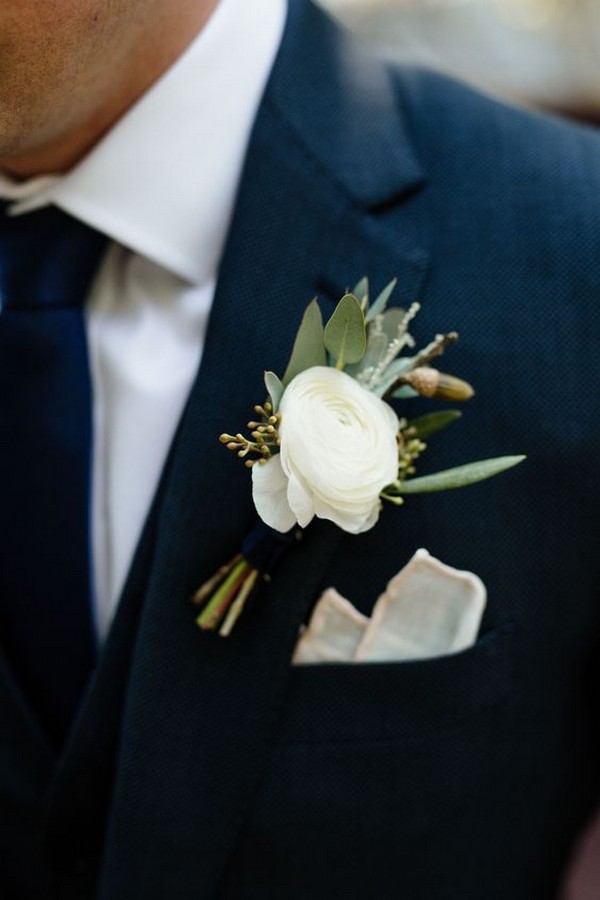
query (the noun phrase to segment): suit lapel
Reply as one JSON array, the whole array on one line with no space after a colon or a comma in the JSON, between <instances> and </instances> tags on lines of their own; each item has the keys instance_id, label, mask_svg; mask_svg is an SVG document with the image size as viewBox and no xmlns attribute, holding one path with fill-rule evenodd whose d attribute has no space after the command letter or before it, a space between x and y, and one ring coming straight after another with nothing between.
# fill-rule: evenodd
<instances>
[{"instance_id":1,"label":"suit lapel","mask_svg":"<svg viewBox=\"0 0 600 900\"><path fill-rule=\"evenodd\" d=\"M414 190L421 179L382 69L359 54L310 4L292 2L285 38L252 134L235 215L223 260L202 365L177 435L164 500L158 515L155 560L140 618L125 709L117 776L107 839L101 897L112 900L159 896L213 896L256 787L283 701L293 646L301 623L324 583L327 567L341 535L330 524L317 521L278 567L272 584L227 640L197 631L189 598L194 588L239 548L240 541L254 521L248 471L218 445L219 433L244 427L254 403L263 400L262 370L282 371L303 309L317 290L335 293L322 304L327 315L344 286L368 272L383 278L398 274L408 299L414 299L423 283L426 253L411 216L398 212L396 235L390 244L390 214L385 200ZM363 125L375 101L382 107L378 132L365 135ZM320 71L307 73L309 50ZM393 147L397 165L386 155Z\"/></svg>"}]
</instances>

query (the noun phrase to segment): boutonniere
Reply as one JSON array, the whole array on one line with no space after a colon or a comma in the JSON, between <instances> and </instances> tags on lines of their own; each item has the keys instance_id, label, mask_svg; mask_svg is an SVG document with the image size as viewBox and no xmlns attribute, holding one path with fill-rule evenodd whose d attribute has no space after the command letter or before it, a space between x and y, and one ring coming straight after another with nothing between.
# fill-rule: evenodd
<instances>
[{"instance_id":1,"label":"boutonniere","mask_svg":"<svg viewBox=\"0 0 600 900\"><path fill-rule=\"evenodd\" d=\"M406 310L387 307L396 282L392 281L371 304L367 279L363 279L352 292L343 296L325 325L316 299L311 302L304 313L285 372L281 378L271 371L264 372L266 400L254 408L255 419L248 423L248 435L223 433L219 441L243 461L251 473L253 500L260 521L244 541L239 552L196 592L192 601L203 608L196 621L200 628L227 636L262 579L268 578L280 555L299 538L314 517L328 519L347 532L356 535L375 527L384 501L400 507L407 495L462 487L498 474L521 462L524 456L507 456L479 461L416 478L416 464L430 438L462 415L452 408L411 419L404 416L406 401L418 396L464 402L475 393L468 383L431 365L459 336L454 332L439 334L417 353L409 327L420 307L415 302Z\"/></svg>"}]
</instances>

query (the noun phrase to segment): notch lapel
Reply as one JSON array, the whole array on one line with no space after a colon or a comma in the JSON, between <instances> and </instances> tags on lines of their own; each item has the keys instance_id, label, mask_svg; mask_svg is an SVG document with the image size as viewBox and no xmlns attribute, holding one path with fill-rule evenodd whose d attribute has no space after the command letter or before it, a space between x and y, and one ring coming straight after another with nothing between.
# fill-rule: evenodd
<instances>
[{"instance_id":1,"label":"notch lapel","mask_svg":"<svg viewBox=\"0 0 600 900\"><path fill-rule=\"evenodd\" d=\"M241 429L265 394L261 376L265 367L282 373L302 312L316 291L333 293L322 305L327 316L344 287L368 273L381 282L397 274L408 300L419 295L426 269L426 253L413 216L399 203L380 215L374 210L411 191L422 181L382 68L361 56L313 6L293 1L284 41L254 127L228 243L224 255L202 364L177 435L157 525L155 561L140 619L128 689L100 896L105 900L176 896L212 898L261 775L284 698L292 651L300 625L325 582L327 568L341 535L330 523L313 522L301 544L287 554L257 604L243 616L228 640L198 631L189 598L195 587L235 552L254 520L248 471L217 443L221 431ZM377 133L365 136L361 123L375 99L382 106ZM305 77L309 51L321 61L320 73ZM394 145L398 164L373 158ZM344 140L343 165L339 158L339 140ZM391 216L398 225L391 233Z\"/></svg>"}]
</instances>

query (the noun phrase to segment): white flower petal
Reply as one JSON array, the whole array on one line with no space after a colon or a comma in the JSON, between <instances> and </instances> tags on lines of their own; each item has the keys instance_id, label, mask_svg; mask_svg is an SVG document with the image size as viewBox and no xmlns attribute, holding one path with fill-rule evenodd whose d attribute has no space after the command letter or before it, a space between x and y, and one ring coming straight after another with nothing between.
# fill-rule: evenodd
<instances>
[{"instance_id":1,"label":"white flower petal","mask_svg":"<svg viewBox=\"0 0 600 900\"><path fill-rule=\"evenodd\" d=\"M374 505L365 519L359 526L355 533L362 533L371 529L378 521L381 510L381 502L378 497L377 501Z\"/></svg>"},{"instance_id":2,"label":"white flower petal","mask_svg":"<svg viewBox=\"0 0 600 900\"><path fill-rule=\"evenodd\" d=\"M329 367L313 367L297 375L285 390L280 404L281 420L280 430L282 468L289 479L288 500L301 525L314 515L331 520L346 532L357 533L367 530L375 524L379 515L379 495L382 489L396 479L398 470L398 449L397 442L398 418L390 406L345 373Z\"/></svg>"},{"instance_id":3,"label":"white flower petal","mask_svg":"<svg viewBox=\"0 0 600 900\"><path fill-rule=\"evenodd\" d=\"M381 506L379 498L377 498L368 509L356 507L346 510L326 504L319 500L315 500L315 516L329 520L348 533L358 534L368 530L374 526L378 520Z\"/></svg>"},{"instance_id":4,"label":"white flower petal","mask_svg":"<svg viewBox=\"0 0 600 900\"><path fill-rule=\"evenodd\" d=\"M315 509L311 498L311 494L306 490L301 481L291 472L288 482L287 491L287 500L301 528L306 527L315 515Z\"/></svg>"},{"instance_id":5,"label":"white flower petal","mask_svg":"<svg viewBox=\"0 0 600 900\"><path fill-rule=\"evenodd\" d=\"M253 498L256 509L260 518L270 527L282 533L289 531L296 523L296 518L287 500L287 493L288 481L283 471L279 455L270 458L265 464L256 463L252 468Z\"/></svg>"}]
</instances>

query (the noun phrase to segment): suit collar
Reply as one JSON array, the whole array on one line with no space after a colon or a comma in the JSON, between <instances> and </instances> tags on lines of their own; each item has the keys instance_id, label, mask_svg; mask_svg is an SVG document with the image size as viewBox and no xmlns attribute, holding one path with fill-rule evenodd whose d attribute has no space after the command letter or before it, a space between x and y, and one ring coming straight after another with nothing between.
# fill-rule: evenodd
<instances>
[{"instance_id":1,"label":"suit collar","mask_svg":"<svg viewBox=\"0 0 600 900\"><path fill-rule=\"evenodd\" d=\"M289 11L283 39L267 88L265 100L282 116L309 160L327 172L329 176L354 202L367 209L377 208L393 199L397 200L424 183L425 176L413 147L406 118L394 86L391 70L373 55L361 41L344 32L315 5L305 0L289 0Z\"/></svg>"}]
</instances>

